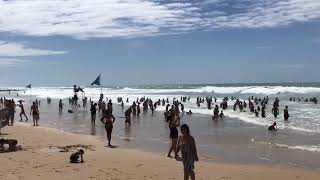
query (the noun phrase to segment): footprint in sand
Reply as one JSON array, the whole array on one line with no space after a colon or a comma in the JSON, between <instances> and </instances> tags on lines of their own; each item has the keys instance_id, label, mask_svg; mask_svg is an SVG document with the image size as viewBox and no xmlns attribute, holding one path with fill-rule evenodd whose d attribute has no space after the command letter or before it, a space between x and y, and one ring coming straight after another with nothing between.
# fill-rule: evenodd
<instances>
[{"instance_id":1,"label":"footprint in sand","mask_svg":"<svg viewBox=\"0 0 320 180\"><path fill-rule=\"evenodd\" d=\"M137 164L136 167L140 167L144 165L145 164Z\"/></svg>"},{"instance_id":2,"label":"footprint in sand","mask_svg":"<svg viewBox=\"0 0 320 180\"><path fill-rule=\"evenodd\" d=\"M228 180L233 178L230 177L220 177L223 179L227 179Z\"/></svg>"}]
</instances>

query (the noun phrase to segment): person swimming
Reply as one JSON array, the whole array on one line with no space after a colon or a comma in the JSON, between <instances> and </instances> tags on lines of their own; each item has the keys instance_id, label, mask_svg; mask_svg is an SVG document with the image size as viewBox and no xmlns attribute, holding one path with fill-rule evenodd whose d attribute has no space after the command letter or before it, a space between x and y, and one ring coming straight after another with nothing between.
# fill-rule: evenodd
<instances>
[{"instance_id":1,"label":"person swimming","mask_svg":"<svg viewBox=\"0 0 320 180\"><path fill-rule=\"evenodd\" d=\"M191 115L192 113L192 111L190 109L187 113L186 111L186 114Z\"/></svg>"},{"instance_id":2,"label":"person swimming","mask_svg":"<svg viewBox=\"0 0 320 180\"><path fill-rule=\"evenodd\" d=\"M276 131L277 129L277 123L275 122L270 126L269 125L268 130L271 131Z\"/></svg>"}]
</instances>

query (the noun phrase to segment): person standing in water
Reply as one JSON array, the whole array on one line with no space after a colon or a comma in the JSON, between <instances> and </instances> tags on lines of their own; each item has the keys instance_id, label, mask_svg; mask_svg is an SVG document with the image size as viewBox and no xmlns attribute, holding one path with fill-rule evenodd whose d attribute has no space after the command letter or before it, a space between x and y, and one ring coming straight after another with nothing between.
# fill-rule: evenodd
<instances>
[{"instance_id":1,"label":"person standing in water","mask_svg":"<svg viewBox=\"0 0 320 180\"><path fill-rule=\"evenodd\" d=\"M105 125L105 129L107 134L108 145L110 148L111 144L111 139L113 127L113 123L115 122L115 117L113 116L111 111L109 110L108 109L106 113L101 119L102 123Z\"/></svg>"},{"instance_id":2,"label":"person standing in water","mask_svg":"<svg viewBox=\"0 0 320 180\"><path fill-rule=\"evenodd\" d=\"M59 111L60 113L63 109L63 106L62 99L60 99L59 102Z\"/></svg>"},{"instance_id":3,"label":"person standing in water","mask_svg":"<svg viewBox=\"0 0 320 180\"><path fill-rule=\"evenodd\" d=\"M30 116L32 115L33 119L33 126L38 126L38 122L40 114L39 113L38 104L37 106L36 102L33 102L33 103L32 107L31 105Z\"/></svg>"},{"instance_id":4,"label":"person standing in water","mask_svg":"<svg viewBox=\"0 0 320 180\"><path fill-rule=\"evenodd\" d=\"M137 116L139 117L141 112L140 107L140 103L138 103L137 108Z\"/></svg>"},{"instance_id":5,"label":"person standing in water","mask_svg":"<svg viewBox=\"0 0 320 180\"><path fill-rule=\"evenodd\" d=\"M182 135L179 138L176 153L176 158L178 154L181 149L182 158L184 169L184 180L188 180L190 176L192 180L195 180L194 163L195 161L199 161L196 145L194 138L190 135L190 131L188 125L184 124L181 127L181 131Z\"/></svg>"},{"instance_id":6,"label":"person standing in water","mask_svg":"<svg viewBox=\"0 0 320 180\"><path fill-rule=\"evenodd\" d=\"M277 107L275 105L272 109L272 113L274 116L274 118L278 118L277 117L279 113L279 111Z\"/></svg>"},{"instance_id":7,"label":"person standing in water","mask_svg":"<svg viewBox=\"0 0 320 180\"><path fill-rule=\"evenodd\" d=\"M22 103L22 101L20 101L19 105L17 106L19 106L21 110L20 115L20 122L22 122L22 116L23 114L26 119L26 122L28 122L28 117L26 116L24 107Z\"/></svg>"},{"instance_id":8,"label":"person standing in water","mask_svg":"<svg viewBox=\"0 0 320 180\"><path fill-rule=\"evenodd\" d=\"M284 113L284 120L287 121L288 120L290 116L289 117L288 106L285 106Z\"/></svg>"},{"instance_id":9,"label":"person standing in water","mask_svg":"<svg viewBox=\"0 0 320 180\"><path fill-rule=\"evenodd\" d=\"M171 154L173 151L176 152L176 148L179 134L178 133L177 127L180 126L180 120L179 113L177 112L175 113L173 109L172 109L167 117L167 122L169 123L170 133L170 138L172 142L171 141L171 146L168 153L167 157L171 157Z\"/></svg>"},{"instance_id":10,"label":"person standing in water","mask_svg":"<svg viewBox=\"0 0 320 180\"><path fill-rule=\"evenodd\" d=\"M92 125L96 126L95 125L96 115L97 107L96 109L97 103L93 103L95 104L91 105L90 111L91 113L91 121Z\"/></svg>"},{"instance_id":11,"label":"person standing in water","mask_svg":"<svg viewBox=\"0 0 320 180\"><path fill-rule=\"evenodd\" d=\"M121 105L122 111L124 108L124 102L122 100Z\"/></svg>"},{"instance_id":12,"label":"person standing in water","mask_svg":"<svg viewBox=\"0 0 320 180\"><path fill-rule=\"evenodd\" d=\"M130 127L131 123L131 115L132 111L131 108L128 108L125 112L125 124L127 124L128 123Z\"/></svg>"}]
</instances>

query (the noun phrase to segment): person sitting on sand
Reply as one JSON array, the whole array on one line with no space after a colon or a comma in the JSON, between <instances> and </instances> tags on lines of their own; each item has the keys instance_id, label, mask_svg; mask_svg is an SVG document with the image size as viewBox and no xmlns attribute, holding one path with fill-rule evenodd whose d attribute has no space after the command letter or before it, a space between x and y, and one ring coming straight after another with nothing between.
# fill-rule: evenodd
<instances>
[{"instance_id":1,"label":"person sitting on sand","mask_svg":"<svg viewBox=\"0 0 320 180\"><path fill-rule=\"evenodd\" d=\"M178 154L181 149L182 158L184 169L184 180L188 180L190 176L192 180L195 180L194 163L195 161L199 161L196 145L194 138L190 135L190 131L188 125L184 124L183 124L180 129L181 129L182 136L180 136L178 141L176 153L176 158Z\"/></svg>"},{"instance_id":2,"label":"person sitting on sand","mask_svg":"<svg viewBox=\"0 0 320 180\"><path fill-rule=\"evenodd\" d=\"M269 126L268 129L270 131L276 131L277 129L277 123L275 122L274 121L273 125Z\"/></svg>"},{"instance_id":3,"label":"person sitting on sand","mask_svg":"<svg viewBox=\"0 0 320 180\"><path fill-rule=\"evenodd\" d=\"M9 146L8 150L6 151L9 152L16 151L17 149L17 145L16 147L17 143L17 140L15 139L0 139L0 151L5 151L5 149L4 144L8 144Z\"/></svg>"},{"instance_id":4,"label":"person sitting on sand","mask_svg":"<svg viewBox=\"0 0 320 180\"><path fill-rule=\"evenodd\" d=\"M84 152L81 148L80 150L72 154L71 153L70 159L70 163L82 163L84 162L83 157ZM80 157L80 162L79 160Z\"/></svg>"}]
</instances>

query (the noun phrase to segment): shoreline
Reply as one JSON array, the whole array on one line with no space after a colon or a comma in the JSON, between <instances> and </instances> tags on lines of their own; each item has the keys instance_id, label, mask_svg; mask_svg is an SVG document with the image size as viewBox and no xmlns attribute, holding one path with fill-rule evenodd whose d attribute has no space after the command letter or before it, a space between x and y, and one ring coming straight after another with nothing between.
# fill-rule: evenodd
<instances>
[{"instance_id":1,"label":"shoreline","mask_svg":"<svg viewBox=\"0 0 320 180\"><path fill-rule=\"evenodd\" d=\"M306 144L317 144L319 136L288 130L283 130L273 133L266 132L266 128L245 122L235 118L227 118L218 122L213 122L210 116L201 114L194 113L193 115L182 115L182 123L188 124L191 128L191 132L197 142L200 159L210 162L212 161L231 164L262 165L279 165L289 167L301 168L314 170L320 168L320 161L319 152L297 149L292 149L291 146L300 145L296 142L303 142ZM114 103L114 114L117 119L114 126L112 141L123 147L140 151L149 152L155 152L159 154L166 154L170 145L169 130L166 122L164 122L162 111L157 111L152 115L150 112L142 113L140 117L133 117L133 123L131 129L124 125L124 119L121 119L124 113L119 104ZM47 104L45 99L39 99L41 102L40 111L41 115L40 122L41 126L75 134L93 135L100 140L105 140L106 136L104 127L99 121L99 115L97 118L97 124L93 127L90 122L90 113L86 110L80 109L76 112L71 114L66 112L69 106L66 107L63 112L58 112L57 106L57 100L54 98L51 104ZM24 108L29 109L28 104L26 103ZM16 121L18 118L18 114L16 114ZM27 98L23 96L19 98Z\"/></svg>"},{"instance_id":2,"label":"shoreline","mask_svg":"<svg viewBox=\"0 0 320 180\"><path fill-rule=\"evenodd\" d=\"M183 177L182 168L182 163L173 159L167 158L156 153L147 152L119 147L113 149L104 147L104 143L90 135L82 135L65 132L50 128L34 128L19 124L3 129L3 133L7 133L9 135L1 135L2 138L17 138L18 144L27 150L0 154L2 157L0 168L0 177L4 177L4 179L43 179L45 176L47 180L63 178L61 179L180 179ZM228 164L227 163L205 162L200 160L195 166L195 170L197 179L244 179L248 180L252 179L294 179L306 179L311 180L316 179L320 176L320 172L299 168L294 168L279 166L250 165ZM68 164L68 158L70 153L51 152L47 151L49 146L60 146L73 145L78 144L92 145L94 150L85 150L85 164Z\"/></svg>"}]
</instances>

